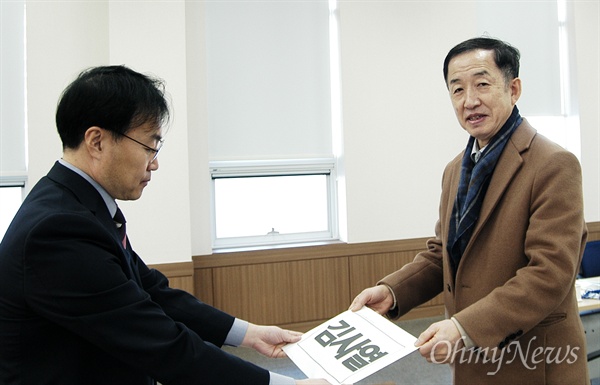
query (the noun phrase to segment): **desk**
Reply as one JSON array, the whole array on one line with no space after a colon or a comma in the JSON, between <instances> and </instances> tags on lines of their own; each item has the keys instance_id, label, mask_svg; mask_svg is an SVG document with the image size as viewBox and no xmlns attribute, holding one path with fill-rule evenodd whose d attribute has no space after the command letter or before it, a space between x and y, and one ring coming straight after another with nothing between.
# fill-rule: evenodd
<instances>
[{"instance_id":1,"label":"desk","mask_svg":"<svg viewBox=\"0 0 600 385\"><path fill-rule=\"evenodd\" d=\"M600 277L592 277L590 278L580 279L576 280L575 284L579 295L583 294L587 290L600 290ZM578 298L578 305L580 313L600 311L600 300L592 299L584 299Z\"/></svg>"},{"instance_id":2,"label":"desk","mask_svg":"<svg viewBox=\"0 0 600 385\"><path fill-rule=\"evenodd\" d=\"M590 299L578 299L578 304L580 315L586 335L587 349L588 354L594 352L600 351L600 300ZM594 277L592 278L580 279L576 281L577 292L583 294L587 290L595 290L600 289L600 277ZM600 377L600 358L597 358L589 363L590 374L591 378L596 378Z\"/></svg>"}]
</instances>

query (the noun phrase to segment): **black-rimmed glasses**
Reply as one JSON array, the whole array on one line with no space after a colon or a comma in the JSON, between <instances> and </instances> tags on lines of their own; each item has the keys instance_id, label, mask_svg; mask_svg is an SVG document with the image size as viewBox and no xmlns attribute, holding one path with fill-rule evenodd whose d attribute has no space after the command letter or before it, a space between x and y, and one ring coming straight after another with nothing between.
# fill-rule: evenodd
<instances>
[{"instance_id":1,"label":"black-rimmed glasses","mask_svg":"<svg viewBox=\"0 0 600 385\"><path fill-rule=\"evenodd\" d=\"M157 157L163 145L164 141L164 139L159 140L158 146L157 148L153 148L129 136L125 134L119 133L121 135L139 144L145 148L148 151L153 153L153 157L151 159L149 163L152 163Z\"/></svg>"}]
</instances>

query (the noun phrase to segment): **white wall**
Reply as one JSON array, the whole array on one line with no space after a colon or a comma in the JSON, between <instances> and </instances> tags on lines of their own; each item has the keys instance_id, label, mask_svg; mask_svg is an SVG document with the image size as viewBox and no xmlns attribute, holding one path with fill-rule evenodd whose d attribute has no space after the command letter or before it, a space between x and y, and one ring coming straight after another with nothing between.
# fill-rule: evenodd
<instances>
[{"instance_id":1,"label":"white wall","mask_svg":"<svg viewBox=\"0 0 600 385\"><path fill-rule=\"evenodd\" d=\"M448 98L443 79L442 66L445 55L452 46L475 35L475 24L456 23L456 20L473 20L474 10L468 2L458 8L455 2L342 2L340 8L343 124L346 173L348 232L348 242L361 242L421 237L432 235L437 213L443 167L464 147L468 137L458 125Z\"/></svg>"},{"instance_id":2,"label":"white wall","mask_svg":"<svg viewBox=\"0 0 600 385\"><path fill-rule=\"evenodd\" d=\"M61 143L55 127L55 109L60 93L81 70L90 66L108 64L108 9L106 3L98 2L28 2L26 10L27 24L26 40L27 52L28 156L28 169L29 187L45 175L54 162L62 153Z\"/></svg>"},{"instance_id":3,"label":"white wall","mask_svg":"<svg viewBox=\"0 0 600 385\"><path fill-rule=\"evenodd\" d=\"M128 234L138 253L149 263L191 260L191 252L189 167L188 146L186 55L186 34L185 3L177 0L150 2L111 1L109 7L110 64L124 64L140 72L149 72L165 80L173 108L173 123L166 135L165 145L159 157L159 172L153 173L152 180L139 202L124 202L120 204L127 216L128 222Z\"/></svg>"},{"instance_id":4,"label":"white wall","mask_svg":"<svg viewBox=\"0 0 600 385\"><path fill-rule=\"evenodd\" d=\"M165 80L174 105L174 121L159 159L160 167L139 201L121 204L130 223L129 234L138 253L149 263L189 261L192 255L211 253L208 157L208 138L203 1L172 1L156 2L103 1L91 2L32 1L27 3L29 166L30 185L44 175L62 152L54 124L54 111L60 92L85 67L109 64L125 64L141 72L153 73ZM347 230L346 239L351 243L430 236L436 219L442 169L447 162L464 147L467 137L456 121L444 85L441 68L444 56L453 45L476 34L475 8L472 2L369 2L341 1L340 10L343 120L344 132ZM588 221L600 221L599 119L598 38L599 11L597 2L575 2L578 62L579 94L582 130L582 159L585 183L586 215Z\"/></svg>"},{"instance_id":5,"label":"white wall","mask_svg":"<svg viewBox=\"0 0 600 385\"><path fill-rule=\"evenodd\" d=\"M583 175L584 200L586 221L600 221L600 77L600 1L592 1L588 2L578 1L573 3L575 14L575 39L577 59L578 93L576 97L579 105L581 132L581 159Z\"/></svg>"},{"instance_id":6,"label":"white wall","mask_svg":"<svg viewBox=\"0 0 600 385\"><path fill-rule=\"evenodd\" d=\"M62 153L60 141L55 129L54 118L55 107L60 94L82 69L97 65L124 64L138 71L155 75L165 80L174 108L174 121L166 136L166 143L159 158L159 171L153 174L151 183L144 191L142 198L136 202L119 202L128 220L128 234L138 253L149 263L184 261L191 260L190 201L188 149L185 4L179 1L143 2L113 1L77 2L27 1L28 104L29 130L29 186L43 176Z\"/></svg>"}]
</instances>

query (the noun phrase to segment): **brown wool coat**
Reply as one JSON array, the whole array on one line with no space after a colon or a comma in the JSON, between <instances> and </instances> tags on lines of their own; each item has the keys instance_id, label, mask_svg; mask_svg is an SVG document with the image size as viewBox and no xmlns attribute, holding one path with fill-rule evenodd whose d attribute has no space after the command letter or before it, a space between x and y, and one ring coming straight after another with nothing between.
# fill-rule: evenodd
<instances>
[{"instance_id":1,"label":"brown wool coat","mask_svg":"<svg viewBox=\"0 0 600 385\"><path fill-rule=\"evenodd\" d=\"M511 137L499 160L483 203L479 219L460 263L455 282L450 271L446 247L449 223L460 177L462 153L448 164L443 175L439 220L436 226L436 236L427 242L428 250L418 254L412 262L381 280L394 290L398 305L397 310L388 314L394 319L443 291L447 316L456 318L477 346L488 354L459 355L452 364L454 384L572 384L589 384L584 333L577 306L574 285L587 235L583 214L582 181L580 165L575 156L539 134L524 120Z\"/></svg>"}]
</instances>

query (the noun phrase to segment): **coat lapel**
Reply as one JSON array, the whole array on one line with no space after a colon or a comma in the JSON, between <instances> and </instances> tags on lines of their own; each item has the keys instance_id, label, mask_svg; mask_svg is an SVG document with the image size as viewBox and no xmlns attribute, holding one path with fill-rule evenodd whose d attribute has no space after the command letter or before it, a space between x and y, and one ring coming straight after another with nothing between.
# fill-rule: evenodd
<instances>
[{"instance_id":1,"label":"coat lapel","mask_svg":"<svg viewBox=\"0 0 600 385\"><path fill-rule=\"evenodd\" d=\"M454 202L457 194L460 177L462 159L464 154L464 150L450 162L446 168L443 180L442 196L440 204L441 226L439 235L436 233L442 240L444 260L444 265L445 275L448 279L452 287L454 287L454 275L451 271L449 259L450 257L447 250L449 222L451 220Z\"/></svg>"},{"instance_id":2,"label":"coat lapel","mask_svg":"<svg viewBox=\"0 0 600 385\"><path fill-rule=\"evenodd\" d=\"M518 171L522 166L523 161L522 154L529 149L531 143L536 134L536 131L524 118L522 123L514 132L500 157L495 169L487 192L483 202L479 217L470 240L462 257L463 261L469 257L469 252L489 218L496 208L500 199Z\"/></svg>"}]
</instances>

